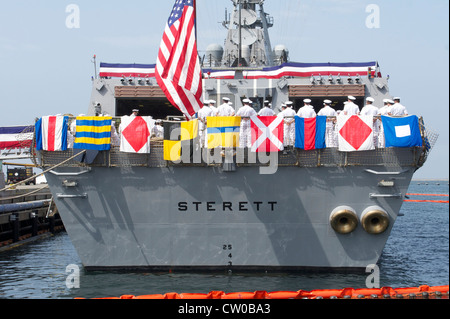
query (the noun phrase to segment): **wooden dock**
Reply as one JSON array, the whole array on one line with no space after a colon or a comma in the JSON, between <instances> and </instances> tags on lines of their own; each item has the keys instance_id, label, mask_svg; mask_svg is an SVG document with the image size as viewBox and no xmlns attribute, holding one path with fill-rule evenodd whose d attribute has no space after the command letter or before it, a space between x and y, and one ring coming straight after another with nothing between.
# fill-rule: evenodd
<instances>
[{"instance_id":1,"label":"wooden dock","mask_svg":"<svg viewBox=\"0 0 450 319\"><path fill-rule=\"evenodd\" d=\"M56 232L64 230L64 226L60 217L57 209L52 200L52 196L46 184L38 184L40 185L18 186L13 189L9 189L0 193L0 250L7 249L22 241L36 239L41 237L46 234L52 234Z\"/></svg>"}]
</instances>

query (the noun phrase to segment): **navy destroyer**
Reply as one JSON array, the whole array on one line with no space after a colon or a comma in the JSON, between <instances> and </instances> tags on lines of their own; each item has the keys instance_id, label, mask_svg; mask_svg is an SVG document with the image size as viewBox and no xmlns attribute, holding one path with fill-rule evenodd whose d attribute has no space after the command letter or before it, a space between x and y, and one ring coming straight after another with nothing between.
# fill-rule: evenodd
<instances>
[{"instance_id":1,"label":"navy destroyer","mask_svg":"<svg viewBox=\"0 0 450 319\"><path fill-rule=\"evenodd\" d=\"M201 158L190 163L165 160L162 138L151 138L151 153L139 154L121 152L118 144L112 144L109 150L82 153L73 148L57 152L41 150L36 152L35 160L43 170L66 229L83 265L88 270L103 269L137 269L195 271L220 270L260 271L327 270L359 270L377 262L397 218L414 172L424 164L433 143L432 138L420 118L420 134L426 143L420 147L378 147L367 151L341 152L337 146L305 151L291 146L270 156L270 162L265 162L247 150L237 149L228 157L223 152L201 149ZM295 110L301 108L304 99L310 99L317 112L327 98L336 110L341 110L349 95L361 108L367 97L373 97L375 106L382 107L384 99L391 99L387 78L382 77L378 62L350 63L296 63L290 61L288 48L282 44L272 47L268 32L275 20L265 12L262 0L233 1L234 9L223 24L229 30L224 46L212 43L201 57L203 76L203 101L212 100L219 104L227 97L237 111L246 99L252 100L254 109L258 111L267 99L277 114L284 102L291 101ZM91 98L87 112L89 116L112 115L118 129L120 119L138 108L140 115L170 122L183 114L171 105L155 80L155 65L100 63L100 73L94 77ZM277 166L270 171L273 161Z\"/></svg>"}]
</instances>

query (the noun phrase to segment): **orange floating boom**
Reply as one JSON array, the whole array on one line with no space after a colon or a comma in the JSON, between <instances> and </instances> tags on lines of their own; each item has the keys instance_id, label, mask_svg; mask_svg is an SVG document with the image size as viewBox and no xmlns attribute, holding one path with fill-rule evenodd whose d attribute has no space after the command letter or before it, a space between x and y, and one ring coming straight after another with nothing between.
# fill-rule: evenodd
<instances>
[{"instance_id":1,"label":"orange floating boom","mask_svg":"<svg viewBox=\"0 0 450 319\"><path fill-rule=\"evenodd\" d=\"M449 197L449 195L447 194L424 194L412 193L408 193L405 195L412 196L436 196Z\"/></svg>"},{"instance_id":2,"label":"orange floating boom","mask_svg":"<svg viewBox=\"0 0 450 319\"><path fill-rule=\"evenodd\" d=\"M207 294L199 293L174 293L143 295L139 296L129 295L123 295L120 297L96 298L94 299L243 299L247 300L254 299L347 299L345 298L354 299L449 299L449 285L443 286L435 286L431 287L427 285L423 285L418 287L402 288L397 288L385 287L377 289L357 289L351 288L319 290L305 291L301 290L297 291L283 291L269 292L263 291L226 293L222 291L212 291Z\"/></svg>"},{"instance_id":3,"label":"orange floating boom","mask_svg":"<svg viewBox=\"0 0 450 319\"><path fill-rule=\"evenodd\" d=\"M437 203L449 203L449 201L445 201L433 200L404 200L404 202L422 202Z\"/></svg>"}]
</instances>

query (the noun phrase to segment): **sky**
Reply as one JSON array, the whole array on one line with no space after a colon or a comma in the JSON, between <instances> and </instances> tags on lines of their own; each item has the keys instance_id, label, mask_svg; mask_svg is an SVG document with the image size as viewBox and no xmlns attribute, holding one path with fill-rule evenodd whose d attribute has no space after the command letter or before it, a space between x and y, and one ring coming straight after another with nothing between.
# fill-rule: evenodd
<instances>
[{"instance_id":1,"label":"sky","mask_svg":"<svg viewBox=\"0 0 450 319\"><path fill-rule=\"evenodd\" d=\"M2 0L0 14L0 70L2 77L0 88L0 126L33 124L38 116L62 113L86 113L88 109L94 72L93 55L97 56L97 71L100 62L119 63L155 63L161 37L174 1L134 0L69 0ZM288 47L291 62L357 62L378 61L383 75L389 75L390 94L400 96L409 113L424 117L426 126L440 135L425 165L414 174L416 179L449 179L449 0L265 0L264 9L274 18L274 27L269 30L272 46L283 44ZM223 44L227 31L221 24L225 17L225 7L230 12L233 7L231 0L197 0L198 47L201 55L211 43Z\"/></svg>"}]
</instances>

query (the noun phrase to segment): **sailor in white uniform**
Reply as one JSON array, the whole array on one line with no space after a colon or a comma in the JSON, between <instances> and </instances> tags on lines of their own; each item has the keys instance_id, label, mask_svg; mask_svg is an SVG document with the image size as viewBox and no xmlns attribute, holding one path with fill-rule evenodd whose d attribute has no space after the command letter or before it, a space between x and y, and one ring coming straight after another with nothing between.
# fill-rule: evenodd
<instances>
[{"instance_id":1,"label":"sailor in white uniform","mask_svg":"<svg viewBox=\"0 0 450 319\"><path fill-rule=\"evenodd\" d=\"M199 134L201 147L206 147L207 126L207 117L213 116L213 112L209 106L209 101L205 100L204 103L203 107L199 110L197 114L199 121Z\"/></svg>"},{"instance_id":2,"label":"sailor in white uniform","mask_svg":"<svg viewBox=\"0 0 450 319\"><path fill-rule=\"evenodd\" d=\"M164 136L164 132L163 123L161 119L157 119L155 124L152 130L152 136L158 138L163 138Z\"/></svg>"},{"instance_id":3,"label":"sailor in white uniform","mask_svg":"<svg viewBox=\"0 0 450 319\"><path fill-rule=\"evenodd\" d=\"M400 103L400 97L394 97L394 103L391 110L391 115L394 116L407 116L408 114L406 107L401 104Z\"/></svg>"},{"instance_id":4,"label":"sailor in white uniform","mask_svg":"<svg viewBox=\"0 0 450 319\"><path fill-rule=\"evenodd\" d=\"M68 134L68 148L73 148L74 141L76 137L76 118L74 118L70 124L67 136ZM85 114L79 114L78 117L85 116Z\"/></svg>"},{"instance_id":5,"label":"sailor in white uniform","mask_svg":"<svg viewBox=\"0 0 450 319\"><path fill-rule=\"evenodd\" d=\"M251 122L250 117L257 115L256 111L251 107L252 101L248 99L243 100L244 105L237 111L236 116L242 117L240 125L240 133L239 148L251 148L252 139L251 136Z\"/></svg>"},{"instance_id":6,"label":"sailor in white uniform","mask_svg":"<svg viewBox=\"0 0 450 319\"><path fill-rule=\"evenodd\" d=\"M116 120L112 119L111 124L111 145L114 146L120 146L120 137L116 129L115 121ZM101 117L103 116L107 117L111 117L111 115L107 113L103 114L98 115ZM137 112L138 114L138 111Z\"/></svg>"},{"instance_id":7,"label":"sailor in white uniform","mask_svg":"<svg viewBox=\"0 0 450 319\"><path fill-rule=\"evenodd\" d=\"M384 99L383 102L384 102L384 106L378 111L380 111L380 115L384 115L386 116L391 115L392 109L392 105L395 103L390 99Z\"/></svg>"},{"instance_id":8,"label":"sailor in white uniform","mask_svg":"<svg viewBox=\"0 0 450 319\"><path fill-rule=\"evenodd\" d=\"M352 96L348 96L348 103L346 103L343 111L344 113L344 115L359 115L360 113L359 107L353 102L357 99L356 98Z\"/></svg>"},{"instance_id":9,"label":"sailor in white uniform","mask_svg":"<svg viewBox=\"0 0 450 319\"><path fill-rule=\"evenodd\" d=\"M210 116L217 116L218 112L218 108L214 105L216 105L216 101L214 100L209 100L209 106L212 111L212 115Z\"/></svg>"},{"instance_id":10,"label":"sailor in white uniform","mask_svg":"<svg viewBox=\"0 0 450 319\"><path fill-rule=\"evenodd\" d=\"M294 146L295 142L295 117L296 113L294 109L292 108L293 106L293 102L289 101L288 101L284 104L286 108L278 115L283 117L284 119L284 146Z\"/></svg>"},{"instance_id":11,"label":"sailor in white uniform","mask_svg":"<svg viewBox=\"0 0 450 319\"><path fill-rule=\"evenodd\" d=\"M268 100L264 101L264 107L258 112L258 116L274 116L275 114L275 112L271 109L271 105Z\"/></svg>"},{"instance_id":12,"label":"sailor in white uniform","mask_svg":"<svg viewBox=\"0 0 450 319\"><path fill-rule=\"evenodd\" d=\"M375 100L371 97L367 97L369 98L366 98L366 105L362 108L361 113L361 115L368 116L374 116L373 123L373 130L374 146L378 146L379 139L380 125L381 124L379 119L375 118L375 117L380 115L380 110L373 104Z\"/></svg>"},{"instance_id":13,"label":"sailor in white uniform","mask_svg":"<svg viewBox=\"0 0 450 319\"><path fill-rule=\"evenodd\" d=\"M392 106L394 103L395 102L390 99L384 99L383 102L384 102L384 106L379 110L380 114L381 115L386 116L391 116ZM381 122L378 137L378 144L379 148L383 148L385 147L385 143L384 130L382 123Z\"/></svg>"},{"instance_id":14,"label":"sailor in white uniform","mask_svg":"<svg viewBox=\"0 0 450 319\"><path fill-rule=\"evenodd\" d=\"M278 112L277 116L281 116L283 115L282 112L286 109L286 105L283 103L282 103L279 109L279 114Z\"/></svg>"},{"instance_id":15,"label":"sailor in white uniform","mask_svg":"<svg viewBox=\"0 0 450 319\"><path fill-rule=\"evenodd\" d=\"M135 117L139 115L139 109L133 109L132 112L131 116L130 114L131 117Z\"/></svg>"},{"instance_id":16,"label":"sailor in white uniform","mask_svg":"<svg viewBox=\"0 0 450 319\"><path fill-rule=\"evenodd\" d=\"M337 112L331 106L332 101L327 99L325 100L324 101L324 106L317 114L317 115L322 116L327 116L326 127L325 139L326 147L337 147L338 145L337 137L335 133L335 128L334 128L336 121Z\"/></svg>"},{"instance_id":17,"label":"sailor in white uniform","mask_svg":"<svg viewBox=\"0 0 450 319\"><path fill-rule=\"evenodd\" d=\"M226 97L224 97L223 100L224 103L218 107L217 112L217 116L233 116L235 115L235 111L233 107L231 105L230 99Z\"/></svg>"},{"instance_id":18,"label":"sailor in white uniform","mask_svg":"<svg viewBox=\"0 0 450 319\"><path fill-rule=\"evenodd\" d=\"M360 113L361 115L365 115L376 116L380 114L380 110L373 104L375 100L371 97L367 97L369 98L366 98L366 105L362 108Z\"/></svg>"},{"instance_id":19,"label":"sailor in white uniform","mask_svg":"<svg viewBox=\"0 0 450 319\"><path fill-rule=\"evenodd\" d=\"M300 108L298 112L297 113L298 116L304 118L312 118L316 117L316 113L312 105L310 105L311 101L310 99L304 99L303 102L304 102L304 106Z\"/></svg>"}]
</instances>

